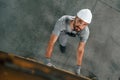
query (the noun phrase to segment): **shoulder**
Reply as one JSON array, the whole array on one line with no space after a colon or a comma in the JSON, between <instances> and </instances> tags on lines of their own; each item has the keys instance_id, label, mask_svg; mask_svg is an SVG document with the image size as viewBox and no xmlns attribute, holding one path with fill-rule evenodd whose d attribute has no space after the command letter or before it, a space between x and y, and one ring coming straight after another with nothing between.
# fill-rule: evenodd
<instances>
[{"instance_id":1,"label":"shoulder","mask_svg":"<svg viewBox=\"0 0 120 80\"><path fill-rule=\"evenodd\" d=\"M85 42L86 43L90 33L89 30L88 26L86 27L81 31L80 30L80 34L78 35L80 39L81 42Z\"/></svg>"},{"instance_id":2,"label":"shoulder","mask_svg":"<svg viewBox=\"0 0 120 80\"><path fill-rule=\"evenodd\" d=\"M89 33L90 32L89 29L89 27L87 26L80 32Z\"/></svg>"},{"instance_id":3,"label":"shoulder","mask_svg":"<svg viewBox=\"0 0 120 80\"><path fill-rule=\"evenodd\" d=\"M89 33L90 31L88 26L86 27L85 27L84 31Z\"/></svg>"},{"instance_id":4,"label":"shoulder","mask_svg":"<svg viewBox=\"0 0 120 80\"><path fill-rule=\"evenodd\" d=\"M60 20L64 20L68 19L71 20L75 18L75 16L65 15L60 18L58 19Z\"/></svg>"},{"instance_id":5,"label":"shoulder","mask_svg":"<svg viewBox=\"0 0 120 80\"><path fill-rule=\"evenodd\" d=\"M86 36L90 34L89 27L88 26L86 27L81 31L80 32L81 35L86 35Z\"/></svg>"}]
</instances>

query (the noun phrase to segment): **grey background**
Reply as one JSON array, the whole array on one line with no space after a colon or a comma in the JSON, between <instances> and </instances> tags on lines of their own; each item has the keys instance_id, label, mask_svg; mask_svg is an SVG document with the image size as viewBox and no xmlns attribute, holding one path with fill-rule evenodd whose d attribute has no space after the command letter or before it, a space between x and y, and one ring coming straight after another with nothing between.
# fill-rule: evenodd
<instances>
[{"instance_id":1,"label":"grey background","mask_svg":"<svg viewBox=\"0 0 120 80\"><path fill-rule=\"evenodd\" d=\"M98 78L100 80L117 80L120 76L120 0L0 0L0 50L3 51L11 53L28 58L32 58L38 61L44 61L44 56L48 41L53 28L56 21L63 15L76 15L76 14L79 10L83 8L87 8L91 9L93 14L93 18L92 22L89 27L90 29L90 36L88 41L86 45L85 52L82 65L82 74L87 76L91 73L95 74ZM60 68L66 69L67 70L72 71L74 67L76 64L76 50L78 43L79 40L76 38L70 38L68 42L67 50L67 54L61 54L59 50L58 43L58 41L56 44L54 48L52 60L54 64Z\"/></svg>"}]
</instances>

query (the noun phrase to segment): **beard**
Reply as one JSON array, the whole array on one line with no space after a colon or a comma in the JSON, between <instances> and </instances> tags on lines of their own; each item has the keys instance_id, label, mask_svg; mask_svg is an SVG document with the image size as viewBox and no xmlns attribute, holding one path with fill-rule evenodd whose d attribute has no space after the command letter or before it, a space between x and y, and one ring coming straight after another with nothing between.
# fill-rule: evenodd
<instances>
[{"instance_id":1,"label":"beard","mask_svg":"<svg viewBox=\"0 0 120 80\"><path fill-rule=\"evenodd\" d=\"M74 22L73 27L73 31L79 32L81 29L77 29L80 27L76 25L75 24Z\"/></svg>"},{"instance_id":2,"label":"beard","mask_svg":"<svg viewBox=\"0 0 120 80\"><path fill-rule=\"evenodd\" d=\"M81 30L77 28L79 26L74 26L74 31L79 32Z\"/></svg>"}]
</instances>

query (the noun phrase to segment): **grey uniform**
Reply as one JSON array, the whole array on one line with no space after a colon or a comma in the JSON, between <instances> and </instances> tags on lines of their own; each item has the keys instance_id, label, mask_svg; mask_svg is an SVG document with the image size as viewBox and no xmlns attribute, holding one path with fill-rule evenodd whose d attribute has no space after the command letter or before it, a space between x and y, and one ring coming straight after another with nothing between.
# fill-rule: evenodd
<instances>
[{"instance_id":1,"label":"grey uniform","mask_svg":"<svg viewBox=\"0 0 120 80\"><path fill-rule=\"evenodd\" d=\"M56 23L54 28L52 32L52 34L54 34L58 36L59 36L59 42L62 46L66 46L67 40L69 36L74 37L78 36L78 37L80 40L80 42L86 42L89 36L89 32L90 34L88 26L86 27L82 30L78 32L71 30L70 25L70 20L72 20L76 17L74 16L64 15L66 16L62 16Z\"/></svg>"}]
</instances>

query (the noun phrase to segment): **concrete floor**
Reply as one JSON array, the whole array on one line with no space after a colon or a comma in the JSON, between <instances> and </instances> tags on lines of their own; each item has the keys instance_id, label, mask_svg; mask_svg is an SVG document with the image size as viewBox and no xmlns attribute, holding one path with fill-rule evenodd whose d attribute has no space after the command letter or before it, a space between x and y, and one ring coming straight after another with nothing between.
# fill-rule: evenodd
<instances>
[{"instance_id":1,"label":"concrete floor","mask_svg":"<svg viewBox=\"0 0 120 80\"><path fill-rule=\"evenodd\" d=\"M44 61L44 55L47 44L51 33L55 23L61 16L66 14L69 15L76 15L77 11L78 11L83 8L87 8L91 9L93 14L93 18L92 22L89 26L90 30L90 36L86 46L85 51L82 68L82 74L87 75L88 75L88 72L91 72L97 76L99 80L117 80L120 76L120 34L120 26L119 28L120 20L120 1L118 0L76 0L78 1L72 0L8 0L0 0L0 50L3 51L13 53L20 56L29 57L36 59L38 61ZM71 71L74 68L76 60L76 50L78 43L79 39L77 37L76 39L70 38L69 43L68 41L67 53L65 54L61 54L59 50L58 43L56 43L53 53L54 54L52 58L54 64L61 68Z\"/></svg>"}]
</instances>

